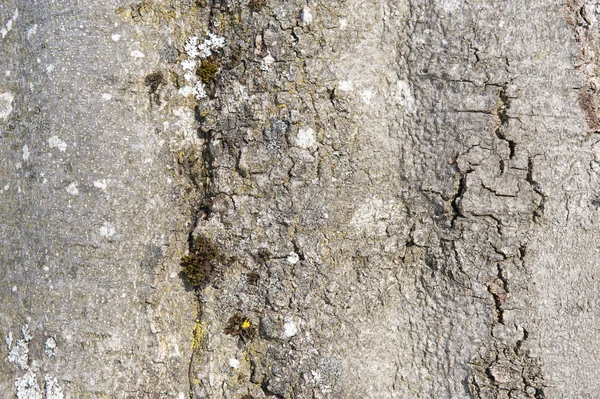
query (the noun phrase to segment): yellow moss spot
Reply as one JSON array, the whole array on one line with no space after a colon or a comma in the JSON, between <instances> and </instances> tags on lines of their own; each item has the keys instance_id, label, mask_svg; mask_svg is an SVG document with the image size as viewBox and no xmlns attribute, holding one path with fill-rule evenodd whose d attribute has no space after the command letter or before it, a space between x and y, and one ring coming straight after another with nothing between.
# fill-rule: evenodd
<instances>
[{"instance_id":1,"label":"yellow moss spot","mask_svg":"<svg viewBox=\"0 0 600 399\"><path fill-rule=\"evenodd\" d=\"M248 320L244 320L241 327L245 329L250 328L252 325L250 321Z\"/></svg>"},{"instance_id":2,"label":"yellow moss spot","mask_svg":"<svg viewBox=\"0 0 600 399\"><path fill-rule=\"evenodd\" d=\"M194 328L192 332L192 338L191 347L192 351L196 351L196 350L201 348L203 343L206 338L207 333L206 332L202 325L199 321L196 321Z\"/></svg>"}]
</instances>

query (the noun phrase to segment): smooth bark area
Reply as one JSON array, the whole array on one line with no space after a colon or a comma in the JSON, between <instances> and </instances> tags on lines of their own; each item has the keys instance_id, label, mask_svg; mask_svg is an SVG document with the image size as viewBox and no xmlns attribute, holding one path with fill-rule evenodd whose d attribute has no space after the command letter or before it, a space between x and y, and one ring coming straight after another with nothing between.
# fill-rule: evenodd
<instances>
[{"instance_id":1,"label":"smooth bark area","mask_svg":"<svg viewBox=\"0 0 600 399\"><path fill-rule=\"evenodd\" d=\"M0 349L0 391L20 398L536 398L594 398L599 394L598 245L599 178L597 53L599 8L591 2L417 1L147 0L141 1L11 0L0 2L0 334L6 338Z\"/></svg>"}]
</instances>

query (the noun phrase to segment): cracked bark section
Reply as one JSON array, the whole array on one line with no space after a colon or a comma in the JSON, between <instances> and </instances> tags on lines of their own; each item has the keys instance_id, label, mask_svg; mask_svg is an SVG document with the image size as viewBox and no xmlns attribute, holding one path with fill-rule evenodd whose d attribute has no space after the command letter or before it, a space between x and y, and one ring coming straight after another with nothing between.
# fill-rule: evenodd
<instances>
[{"instance_id":1,"label":"cracked bark section","mask_svg":"<svg viewBox=\"0 0 600 399\"><path fill-rule=\"evenodd\" d=\"M595 18L592 5L580 0L568 0L564 2L563 12L567 22L573 26L575 34L575 39L579 46L579 51L576 57L577 63L575 67L581 74L584 79L584 85L579 88L578 102L584 114L588 127L588 136L595 133L600 133L600 121L598 112L598 108L600 100L600 87L598 87L596 70L595 66L599 64L598 51L598 37L593 27Z\"/></svg>"}]
</instances>

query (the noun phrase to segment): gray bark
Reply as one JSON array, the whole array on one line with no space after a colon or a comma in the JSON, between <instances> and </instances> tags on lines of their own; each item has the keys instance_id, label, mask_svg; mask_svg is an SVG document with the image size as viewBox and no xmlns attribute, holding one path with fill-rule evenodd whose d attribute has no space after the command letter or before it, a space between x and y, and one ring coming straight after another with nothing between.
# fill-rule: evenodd
<instances>
[{"instance_id":1,"label":"gray bark","mask_svg":"<svg viewBox=\"0 0 600 399\"><path fill-rule=\"evenodd\" d=\"M351 0L325 1L149 0L133 3L117 1L6 1L0 3L0 232L0 332L7 340L0 348L0 391L18 398L522 398L592 398L600 396L597 279L599 184L597 49L599 8L594 2ZM185 59L198 65L206 97L197 99L184 92L201 78L185 76ZM189 55L189 36L203 43L214 34L212 57ZM194 258L204 271L198 284L181 272Z\"/></svg>"}]
</instances>

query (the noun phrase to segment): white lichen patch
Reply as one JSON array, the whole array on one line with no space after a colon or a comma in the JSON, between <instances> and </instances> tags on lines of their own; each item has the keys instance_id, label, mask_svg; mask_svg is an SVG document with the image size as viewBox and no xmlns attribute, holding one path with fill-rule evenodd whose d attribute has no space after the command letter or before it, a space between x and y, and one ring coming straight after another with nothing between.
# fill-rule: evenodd
<instances>
[{"instance_id":1,"label":"white lichen patch","mask_svg":"<svg viewBox=\"0 0 600 399\"><path fill-rule=\"evenodd\" d=\"M47 356L51 358L55 356L56 342L54 338L50 337L45 341L44 348L44 352Z\"/></svg>"},{"instance_id":2,"label":"white lichen patch","mask_svg":"<svg viewBox=\"0 0 600 399\"><path fill-rule=\"evenodd\" d=\"M12 363L16 364L21 370L28 368L29 345L29 341L32 339L32 335L27 324L21 328L22 339L17 340L14 346L10 351L7 360ZM12 345L12 334L9 334L10 342ZM7 344L9 343L7 340Z\"/></svg>"},{"instance_id":3,"label":"white lichen patch","mask_svg":"<svg viewBox=\"0 0 600 399\"><path fill-rule=\"evenodd\" d=\"M260 65L260 69L264 71L268 71L271 65L272 65L275 63L275 59L272 57L270 53L262 59Z\"/></svg>"},{"instance_id":4,"label":"white lichen patch","mask_svg":"<svg viewBox=\"0 0 600 399\"><path fill-rule=\"evenodd\" d=\"M184 79L191 84L179 88L179 94L185 97L192 95L197 99L200 100L206 97L206 93L204 83L197 78L195 71L198 65L198 61L209 57L216 51L225 46L225 39L210 32L209 37L200 44L198 36L192 36L188 38L184 46L184 49L188 57L187 59L181 62L181 66L184 72Z\"/></svg>"},{"instance_id":5,"label":"white lichen patch","mask_svg":"<svg viewBox=\"0 0 600 399\"><path fill-rule=\"evenodd\" d=\"M212 55L212 51L219 49L224 47L225 43L225 39L212 33L209 33L209 38L202 43L198 45L198 49L200 52L200 58L206 58Z\"/></svg>"},{"instance_id":6,"label":"white lichen patch","mask_svg":"<svg viewBox=\"0 0 600 399\"><path fill-rule=\"evenodd\" d=\"M338 89L343 92L348 92L353 90L353 83L350 81L340 81L338 85Z\"/></svg>"},{"instance_id":7,"label":"white lichen patch","mask_svg":"<svg viewBox=\"0 0 600 399\"><path fill-rule=\"evenodd\" d=\"M370 90L364 90L363 92L362 90L361 96L365 104L370 105L372 100L374 96L373 92Z\"/></svg>"},{"instance_id":8,"label":"white lichen patch","mask_svg":"<svg viewBox=\"0 0 600 399\"><path fill-rule=\"evenodd\" d=\"M138 50L133 50L132 52L131 50L130 56L134 57L135 58L144 58L145 56L145 54Z\"/></svg>"},{"instance_id":9,"label":"white lichen patch","mask_svg":"<svg viewBox=\"0 0 600 399\"><path fill-rule=\"evenodd\" d=\"M18 399L42 399L42 393L38 385L36 374L30 369L24 374L24 375L16 379L15 383L16 391L16 395Z\"/></svg>"},{"instance_id":10,"label":"white lichen patch","mask_svg":"<svg viewBox=\"0 0 600 399\"><path fill-rule=\"evenodd\" d=\"M460 1L458 0L442 0L438 3L444 11L448 13L450 13L456 10L460 5Z\"/></svg>"},{"instance_id":11,"label":"white lichen patch","mask_svg":"<svg viewBox=\"0 0 600 399\"><path fill-rule=\"evenodd\" d=\"M307 25L313 22L314 17L309 7L305 6L301 12L300 16L301 22L305 25Z\"/></svg>"},{"instance_id":12,"label":"white lichen patch","mask_svg":"<svg viewBox=\"0 0 600 399\"><path fill-rule=\"evenodd\" d=\"M48 64L46 67L46 72L49 74L51 74L55 68L53 64Z\"/></svg>"},{"instance_id":13,"label":"white lichen patch","mask_svg":"<svg viewBox=\"0 0 600 399\"><path fill-rule=\"evenodd\" d=\"M15 380L16 395L17 399L42 399L43 395L37 380L37 376L34 370L38 370L40 365L34 360L30 369L28 362L29 348L29 343L33 337L27 324L21 328L22 339L18 340L12 350L12 335L10 332L6 340L7 344L10 350L7 361L17 364L20 370L26 370L24 374ZM45 385L45 399L64 399L64 394L56 378L50 375L44 377ZM56 346L56 342L54 338L48 338L45 343L45 352L49 357L53 357Z\"/></svg>"},{"instance_id":14,"label":"white lichen patch","mask_svg":"<svg viewBox=\"0 0 600 399\"><path fill-rule=\"evenodd\" d=\"M297 134L295 142L296 145L302 148L307 149L315 145L316 145L316 141L315 134L314 130L309 127L307 128L300 128Z\"/></svg>"},{"instance_id":15,"label":"white lichen patch","mask_svg":"<svg viewBox=\"0 0 600 399\"><path fill-rule=\"evenodd\" d=\"M17 19L19 15L19 13L18 9L15 9L11 18L6 23L3 28L0 29L0 35L3 40L11 30L12 30L13 26Z\"/></svg>"},{"instance_id":16,"label":"white lichen patch","mask_svg":"<svg viewBox=\"0 0 600 399\"><path fill-rule=\"evenodd\" d=\"M22 149L22 157L25 162L28 162L29 160L30 154L29 149L27 145L24 145Z\"/></svg>"},{"instance_id":17,"label":"white lichen patch","mask_svg":"<svg viewBox=\"0 0 600 399\"><path fill-rule=\"evenodd\" d=\"M347 27L348 23L347 19L340 19L339 21L339 25L340 29L345 29Z\"/></svg>"},{"instance_id":18,"label":"white lichen patch","mask_svg":"<svg viewBox=\"0 0 600 399\"><path fill-rule=\"evenodd\" d=\"M194 88L189 86L182 86L178 91L179 94L184 97L187 97L194 94Z\"/></svg>"},{"instance_id":19,"label":"white lichen patch","mask_svg":"<svg viewBox=\"0 0 600 399\"><path fill-rule=\"evenodd\" d=\"M205 91L204 84L200 81L198 81L194 87L193 92L193 93L198 100L202 99L206 97L206 93Z\"/></svg>"},{"instance_id":20,"label":"white lichen patch","mask_svg":"<svg viewBox=\"0 0 600 399\"><path fill-rule=\"evenodd\" d=\"M27 31L27 39L30 40L35 36L37 32L38 26L37 24L32 24Z\"/></svg>"},{"instance_id":21,"label":"white lichen patch","mask_svg":"<svg viewBox=\"0 0 600 399\"><path fill-rule=\"evenodd\" d=\"M0 93L0 119L5 119L11 114L13 109L12 104L14 98L13 94L9 92L4 92L6 93Z\"/></svg>"},{"instance_id":22,"label":"white lichen patch","mask_svg":"<svg viewBox=\"0 0 600 399\"><path fill-rule=\"evenodd\" d=\"M45 375L44 379L45 381L45 387L46 399L64 399L64 395L62 390L58 383L58 379L50 375Z\"/></svg>"},{"instance_id":23,"label":"white lichen patch","mask_svg":"<svg viewBox=\"0 0 600 399\"><path fill-rule=\"evenodd\" d=\"M198 47L199 42L199 38L196 36L192 36L187 39L187 40L184 46L184 49L190 60L191 59L195 59L199 57L200 53Z\"/></svg>"},{"instance_id":24,"label":"white lichen patch","mask_svg":"<svg viewBox=\"0 0 600 399\"><path fill-rule=\"evenodd\" d=\"M99 232L99 234L104 237L109 239L116 234L116 230L110 223L106 222L100 227Z\"/></svg>"},{"instance_id":25,"label":"white lichen patch","mask_svg":"<svg viewBox=\"0 0 600 399\"><path fill-rule=\"evenodd\" d=\"M298 329L295 323L291 321L289 321L284 323L284 336L288 338L295 336L298 332Z\"/></svg>"},{"instance_id":26,"label":"white lichen patch","mask_svg":"<svg viewBox=\"0 0 600 399\"><path fill-rule=\"evenodd\" d=\"M12 346L13 339L12 332L8 332L7 337L6 335L5 341L7 348L7 350L10 350Z\"/></svg>"},{"instance_id":27,"label":"white lichen patch","mask_svg":"<svg viewBox=\"0 0 600 399\"><path fill-rule=\"evenodd\" d=\"M16 364L21 370L27 368L28 356L29 350L28 345L26 341L21 339L17 340L14 346L9 353L7 360L12 363Z\"/></svg>"},{"instance_id":28,"label":"white lichen patch","mask_svg":"<svg viewBox=\"0 0 600 399\"><path fill-rule=\"evenodd\" d=\"M101 97L104 101L108 101L112 100L113 96L109 93L102 93Z\"/></svg>"},{"instance_id":29,"label":"white lichen patch","mask_svg":"<svg viewBox=\"0 0 600 399\"><path fill-rule=\"evenodd\" d=\"M240 361L234 358L230 358L229 361L229 366L234 369L236 369L240 367Z\"/></svg>"},{"instance_id":30,"label":"white lichen patch","mask_svg":"<svg viewBox=\"0 0 600 399\"><path fill-rule=\"evenodd\" d=\"M47 141L50 148L58 148L61 152L65 152L67 148L67 146L66 142L58 138L60 137L56 136L57 135L50 137Z\"/></svg>"},{"instance_id":31,"label":"white lichen patch","mask_svg":"<svg viewBox=\"0 0 600 399\"><path fill-rule=\"evenodd\" d=\"M66 191L70 194L74 196L79 194L79 191L77 187L78 186L76 182L73 182L67 186Z\"/></svg>"},{"instance_id":32,"label":"white lichen patch","mask_svg":"<svg viewBox=\"0 0 600 399\"><path fill-rule=\"evenodd\" d=\"M121 39L121 35L117 34L112 34L111 36L111 40L115 42L117 42Z\"/></svg>"},{"instance_id":33,"label":"white lichen patch","mask_svg":"<svg viewBox=\"0 0 600 399\"><path fill-rule=\"evenodd\" d=\"M103 180L95 181L93 182L93 186L102 190L102 191L106 191L108 184L106 180L107 179L101 179Z\"/></svg>"},{"instance_id":34,"label":"white lichen patch","mask_svg":"<svg viewBox=\"0 0 600 399\"><path fill-rule=\"evenodd\" d=\"M23 339L29 342L32 338L33 337L28 324L22 326L21 331Z\"/></svg>"},{"instance_id":35,"label":"white lichen patch","mask_svg":"<svg viewBox=\"0 0 600 399\"><path fill-rule=\"evenodd\" d=\"M197 64L195 60L187 59L181 63L182 68L184 71L184 79L187 81L193 81L195 75L194 71L197 66Z\"/></svg>"},{"instance_id":36,"label":"white lichen patch","mask_svg":"<svg viewBox=\"0 0 600 399\"><path fill-rule=\"evenodd\" d=\"M404 107L407 113L413 114L416 110L415 98L414 98L411 87L407 81L399 80L397 83L396 88L395 97L399 104Z\"/></svg>"},{"instance_id":37,"label":"white lichen patch","mask_svg":"<svg viewBox=\"0 0 600 399\"><path fill-rule=\"evenodd\" d=\"M293 265L299 262L300 258L298 254L294 252L292 252L286 258L289 264Z\"/></svg>"}]
</instances>

